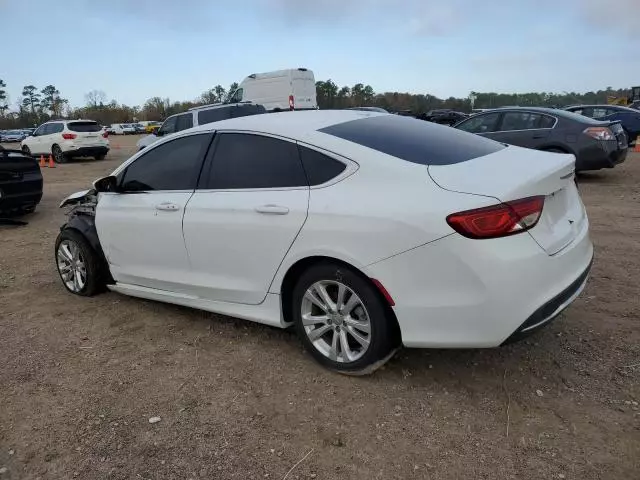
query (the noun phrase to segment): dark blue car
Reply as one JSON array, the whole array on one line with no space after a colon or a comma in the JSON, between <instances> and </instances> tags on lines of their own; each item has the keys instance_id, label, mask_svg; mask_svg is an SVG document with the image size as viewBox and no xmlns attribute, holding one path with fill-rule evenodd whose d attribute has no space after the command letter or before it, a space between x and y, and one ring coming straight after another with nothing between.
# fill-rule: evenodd
<instances>
[{"instance_id":1,"label":"dark blue car","mask_svg":"<svg viewBox=\"0 0 640 480\"><path fill-rule=\"evenodd\" d=\"M640 135L640 110L638 110L622 106L612 105L577 105L564 108L566 110L592 118L599 120L603 120L620 121L627 136L630 144L633 144Z\"/></svg>"}]
</instances>

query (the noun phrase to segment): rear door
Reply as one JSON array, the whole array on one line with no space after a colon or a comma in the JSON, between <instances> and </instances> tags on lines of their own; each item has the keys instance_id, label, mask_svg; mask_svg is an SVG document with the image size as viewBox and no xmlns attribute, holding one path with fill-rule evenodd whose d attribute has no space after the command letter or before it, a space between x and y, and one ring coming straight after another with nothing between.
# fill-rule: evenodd
<instances>
[{"instance_id":1,"label":"rear door","mask_svg":"<svg viewBox=\"0 0 640 480\"><path fill-rule=\"evenodd\" d=\"M81 146L89 146L102 145L106 143L106 139L102 135L102 128L97 122L91 121L73 121L67 123L67 128L71 133L76 134L75 143Z\"/></svg>"},{"instance_id":2,"label":"rear door","mask_svg":"<svg viewBox=\"0 0 640 480\"><path fill-rule=\"evenodd\" d=\"M60 122L52 122L47 124L44 134L41 138L40 143L40 149L46 154L51 154L53 145L62 141L61 135L64 129L64 124Z\"/></svg>"},{"instance_id":3,"label":"rear door","mask_svg":"<svg viewBox=\"0 0 640 480\"><path fill-rule=\"evenodd\" d=\"M485 135L489 138L502 142L527 148L536 148L544 143L549 136L552 128L556 122L554 117L533 112L519 111L504 112L502 119L495 133Z\"/></svg>"},{"instance_id":4,"label":"rear door","mask_svg":"<svg viewBox=\"0 0 640 480\"><path fill-rule=\"evenodd\" d=\"M260 304L265 298L270 284L280 264L306 220L309 196L309 189L296 144L279 138L238 132L218 134L203 171L198 189L188 203L184 219L184 236L191 262L191 280L194 290L193 294L209 300L248 304Z\"/></svg>"},{"instance_id":5,"label":"rear door","mask_svg":"<svg viewBox=\"0 0 640 480\"><path fill-rule=\"evenodd\" d=\"M185 208L194 191L206 151L213 135L207 132L179 137L149 148L119 175L119 193L101 193L96 212L96 225L100 242L104 250L114 279L119 282L187 294L189 293L189 261L183 238L182 225Z\"/></svg>"},{"instance_id":6,"label":"rear door","mask_svg":"<svg viewBox=\"0 0 640 480\"><path fill-rule=\"evenodd\" d=\"M295 110L308 109L315 109L317 106L316 92L315 79L312 71L299 69L292 71L292 91Z\"/></svg>"}]
</instances>

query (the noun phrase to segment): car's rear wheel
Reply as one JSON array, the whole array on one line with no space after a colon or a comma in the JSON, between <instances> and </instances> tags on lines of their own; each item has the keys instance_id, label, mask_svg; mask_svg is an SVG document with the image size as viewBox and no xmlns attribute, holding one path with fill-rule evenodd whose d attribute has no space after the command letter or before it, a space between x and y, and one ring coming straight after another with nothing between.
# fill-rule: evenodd
<instances>
[{"instance_id":1,"label":"car's rear wheel","mask_svg":"<svg viewBox=\"0 0 640 480\"><path fill-rule=\"evenodd\" d=\"M60 277L66 289L73 294L84 296L93 296L105 287L103 268L100 258L82 235L76 231L69 229L65 229L58 235L55 246L56 264Z\"/></svg>"},{"instance_id":2,"label":"car's rear wheel","mask_svg":"<svg viewBox=\"0 0 640 480\"><path fill-rule=\"evenodd\" d=\"M52 150L53 157L56 163L60 164L68 162L67 161L67 157L58 145L53 145Z\"/></svg>"},{"instance_id":3,"label":"car's rear wheel","mask_svg":"<svg viewBox=\"0 0 640 480\"><path fill-rule=\"evenodd\" d=\"M306 348L317 361L328 368L346 374L361 375L370 373L382 365L392 356L396 346L392 319L379 293L368 279L350 268L331 263L313 265L302 274L294 288L292 296L292 313L297 332Z\"/></svg>"},{"instance_id":4,"label":"car's rear wheel","mask_svg":"<svg viewBox=\"0 0 640 480\"><path fill-rule=\"evenodd\" d=\"M21 150L22 150L23 154L27 156L31 156L31 152L28 146L24 145L26 146L23 146Z\"/></svg>"}]
</instances>

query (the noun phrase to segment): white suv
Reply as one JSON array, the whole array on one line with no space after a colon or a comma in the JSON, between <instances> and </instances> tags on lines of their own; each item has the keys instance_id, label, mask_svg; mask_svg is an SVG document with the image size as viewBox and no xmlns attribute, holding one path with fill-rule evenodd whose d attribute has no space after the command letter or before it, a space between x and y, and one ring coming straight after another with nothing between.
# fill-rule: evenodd
<instances>
[{"instance_id":1,"label":"white suv","mask_svg":"<svg viewBox=\"0 0 640 480\"><path fill-rule=\"evenodd\" d=\"M141 150L157 141L163 136L181 131L197 126L228 119L265 113L267 112L263 105L256 104L249 102L240 102L242 103L224 104L216 104L194 107L183 113L173 115L167 118L156 132L140 139L137 143L138 150Z\"/></svg>"},{"instance_id":2,"label":"white suv","mask_svg":"<svg viewBox=\"0 0 640 480\"><path fill-rule=\"evenodd\" d=\"M60 120L45 123L36 129L36 131L21 142L21 149L25 154L34 156L45 155L52 155L56 163L63 163L73 157L93 157L97 160L104 160L109 150L108 135L97 122L90 120Z\"/></svg>"}]
</instances>

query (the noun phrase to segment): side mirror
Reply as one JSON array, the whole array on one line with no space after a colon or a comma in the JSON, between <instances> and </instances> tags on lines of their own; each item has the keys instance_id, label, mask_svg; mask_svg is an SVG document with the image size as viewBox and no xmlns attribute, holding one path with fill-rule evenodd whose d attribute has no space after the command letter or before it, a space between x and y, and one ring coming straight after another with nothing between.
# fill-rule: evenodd
<instances>
[{"instance_id":1,"label":"side mirror","mask_svg":"<svg viewBox=\"0 0 640 480\"><path fill-rule=\"evenodd\" d=\"M117 192L118 188L117 187L117 178L111 175L99 179L93 182L93 186L97 192Z\"/></svg>"}]
</instances>

